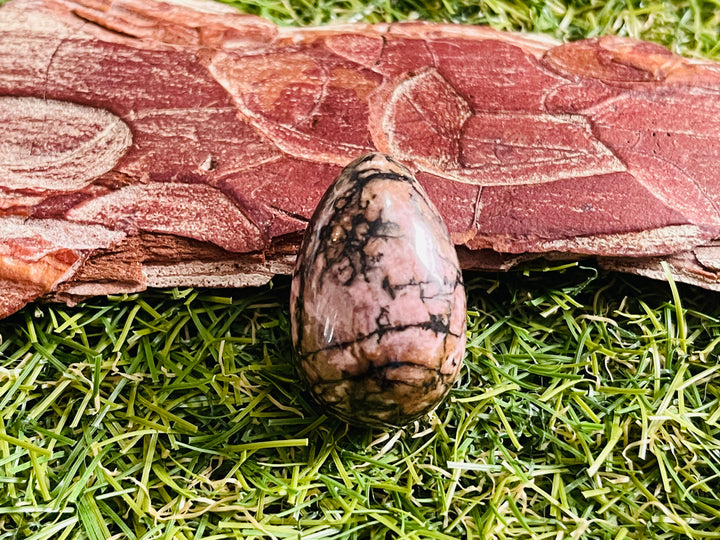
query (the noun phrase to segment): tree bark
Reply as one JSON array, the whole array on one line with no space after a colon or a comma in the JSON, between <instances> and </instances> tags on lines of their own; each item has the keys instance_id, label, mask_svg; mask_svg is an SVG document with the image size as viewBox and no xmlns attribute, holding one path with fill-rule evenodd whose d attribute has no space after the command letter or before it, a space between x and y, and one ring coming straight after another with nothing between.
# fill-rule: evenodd
<instances>
[{"instance_id":1,"label":"tree bark","mask_svg":"<svg viewBox=\"0 0 720 540\"><path fill-rule=\"evenodd\" d=\"M663 279L662 260L676 279L720 291L720 185L717 172L720 153L720 65L682 58L657 45L614 36L561 44L542 36L502 33L487 28L440 24L350 25L291 30L207 1L174 3L143 0L14 0L0 8L0 317L40 297L71 302L89 296L171 286L244 286L264 283L277 273L289 273L304 229L320 197L345 164L374 149L392 155L415 173L446 220L465 269L503 269L529 257L596 258L601 266Z\"/></svg>"}]
</instances>

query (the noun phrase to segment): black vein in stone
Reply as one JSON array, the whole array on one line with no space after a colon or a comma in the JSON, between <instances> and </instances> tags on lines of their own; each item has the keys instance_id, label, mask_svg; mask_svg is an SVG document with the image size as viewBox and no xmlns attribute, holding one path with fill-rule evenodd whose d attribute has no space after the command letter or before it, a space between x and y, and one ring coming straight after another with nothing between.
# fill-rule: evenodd
<instances>
[{"instance_id":1,"label":"black vein in stone","mask_svg":"<svg viewBox=\"0 0 720 540\"><path fill-rule=\"evenodd\" d=\"M363 373L353 374L343 370L342 377L337 379L325 379L321 382L316 384L316 386L323 386L328 385L333 386L347 381L358 382L362 382L368 380L372 380L378 384L379 390L375 392L368 390L363 391L368 394L380 394L389 387L400 385L430 389L436 386L438 377L445 380L448 376L441 373L439 369L407 361L399 361L395 360L381 365L370 365ZM430 378L426 378L418 385L406 380L388 378L387 372L396 369L404 367L410 367L419 369L429 374Z\"/></svg>"},{"instance_id":2,"label":"black vein in stone","mask_svg":"<svg viewBox=\"0 0 720 540\"><path fill-rule=\"evenodd\" d=\"M387 402L383 398L390 388L405 386L420 388L425 391L434 390L440 382L441 394L446 395L450 387L448 383L452 379L452 375L446 375L436 369L409 362L394 361L382 366L372 366L361 374L355 374L343 373L342 378L331 380L324 380L314 385L315 391L319 399L335 410L336 414L352 422L357 420L357 413L353 412L350 416L345 416L343 408L337 407L343 400L338 403L325 399L326 391L349 381L355 383L352 390L347 397L347 411L362 411L362 415L367 419L385 424L403 424L410 420L428 412L436 405L436 401L431 402L423 410L408 412L406 404ZM393 380L388 378L388 371L393 369L410 366L429 372L429 376L424 379L421 384L413 384L404 380ZM371 390L364 385L357 385L367 381L373 381L377 386L377 390Z\"/></svg>"},{"instance_id":3,"label":"black vein in stone","mask_svg":"<svg viewBox=\"0 0 720 540\"><path fill-rule=\"evenodd\" d=\"M378 329L366 334L361 334L351 340L333 343L316 350L307 352L302 355L306 357L333 350L344 349L372 338L376 337L380 340L386 333L403 332L412 328L418 328L424 330L430 330L437 335L442 334L451 335L458 338L461 336L451 331L449 327L449 322L445 322L442 317L434 314L430 314L430 319L422 322L402 325L386 326L380 326Z\"/></svg>"},{"instance_id":4,"label":"black vein in stone","mask_svg":"<svg viewBox=\"0 0 720 540\"><path fill-rule=\"evenodd\" d=\"M365 178L359 178L355 172L351 177L352 188L349 193L335 202L333 218L319 232L318 250L314 256L325 255L325 267L319 279L324 279L324 273L331 268L350 268L350 275L342 282L346 286L351 285L358 276L364 276L365 280L369 282L368 271L378 263L377 259L366 254L365 249L370 240L380 238L393 238L398 237L393 233L399 228L396 223L383 220L381 216L370 221L363 213L369 203L362 204L362 194L364 186L371 180L379 177L396 179L403 178L396 174L382 173L374 173ZM339 242L333 242L332 238L338 228L342 228L345 235ZM350 216L350 227L346 231L341 221L345 216ZM356 208L358 213L352 214L345 208ZM347 260L347 267L343 264Z\"/></svg>"}]
</instances>

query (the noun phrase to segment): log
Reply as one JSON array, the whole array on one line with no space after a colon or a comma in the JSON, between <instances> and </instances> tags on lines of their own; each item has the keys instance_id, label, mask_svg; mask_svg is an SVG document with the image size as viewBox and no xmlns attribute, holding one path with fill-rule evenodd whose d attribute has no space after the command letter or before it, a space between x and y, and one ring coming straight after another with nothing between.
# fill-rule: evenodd
<instances>
[{"instance_id":1,"label":"log","mask_svg":"<svg viewBox=\"0 0 720 540\"><path fill-rule=\"evenodd\" d=\"M279 273L290 273L301 235L323 192L347 163L373 149L392 155L415 173L446 220L465 269L502 270L530 257L594 258L608 268L665 278L660 262L665 261L676 279L720 291L720 184L717 177L720 152L720 66L713 62L682 58L655 44L611 36L561 44L543 36L499 32L483 27L419 23L283 28L212 2L139 0L14 0L0 7L0 316L6 316L38 298L70 302L93 295L139 291L149 287L259 285Z\"/></svg>"}]
</instances>

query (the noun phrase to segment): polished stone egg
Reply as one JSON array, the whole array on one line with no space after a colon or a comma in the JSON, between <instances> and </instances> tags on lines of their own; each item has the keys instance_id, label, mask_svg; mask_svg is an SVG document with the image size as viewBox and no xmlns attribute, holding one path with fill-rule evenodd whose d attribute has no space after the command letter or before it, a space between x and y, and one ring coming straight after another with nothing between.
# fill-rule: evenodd
<instances>
[{"instance_id":1,"label":"polished stone egg","mask_svg":"<svg viewBox=\"0 0 720 540\"><path fill-rule=\"evenodd\" d=\"M407 169L388 156L373 152L349 164L326 192L309 223L298 256L291 287L291 330L298 372L317 401L331 413L352 424L401 426L430 412L444 399L457 377L465 351L466 305L461 269L445 223L419 183Z\"/></svg>"}]
</instances>

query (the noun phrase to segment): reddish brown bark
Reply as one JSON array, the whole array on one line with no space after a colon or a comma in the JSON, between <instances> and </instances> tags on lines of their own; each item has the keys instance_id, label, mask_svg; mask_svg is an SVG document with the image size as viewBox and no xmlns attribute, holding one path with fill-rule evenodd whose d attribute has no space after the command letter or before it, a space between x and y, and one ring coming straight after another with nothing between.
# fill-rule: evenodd
<instances>
[{"instance_id":1,"label":"reddish brown bark","mask_svg":"<svg viewBox=\"0 0 720 540\"><path fill-rule=\"evenodd\" d=\"M667 261L677 280L720 289L718 157L720 153L720 67L714 63L683 59L656 45L611 36L560 45L542 36L499 33L486 28L416 23L370 26L358 25L308 29L284 29L213 3L179 4L140 0L15 0L0 8L0 317L43 295L68 301L90 295L178 285L238 286L262 283L275 273L289 273L301 233L321 195L346 163L372 149L391 154L414 171L447 221L465 268L503 268L524 257L548 254L570 257L593 256L609 267L663 278L660 261Z\"/></svg>"}]
</instances>

